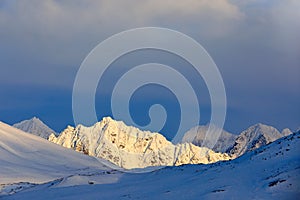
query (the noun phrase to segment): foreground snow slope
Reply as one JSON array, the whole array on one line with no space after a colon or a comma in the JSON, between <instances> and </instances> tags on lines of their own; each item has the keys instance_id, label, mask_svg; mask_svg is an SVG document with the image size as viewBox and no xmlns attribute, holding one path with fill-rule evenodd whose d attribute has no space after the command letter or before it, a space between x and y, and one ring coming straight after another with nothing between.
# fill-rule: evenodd
<instances>
[{"instance_id":1,"label":"foreground snow slope","mask_svg":"<svg viewBox=\"0 0 300 200\"><path fill-rule=\"evenodd\" d=\"M128 126L120 121L116 121L107 116L101 121L90 127L79 125L75 128L70 126L66 129L57 137L54 135L49 136L49 141L50 141L68 148L96 157L105 159L116 165L127 169L151 167L152 166L176 166L184 164L195 164L204 163L204 164L231 159L226 153L217 153L205 147L199 147L189 143L180 144L174 145L162 135L158 133L154 133L147 131L143 131L131 126Z\"/></svg>"},{"instance_id":2,"label":"foreground snow slope","mask_svg":"<svg viewBox=\"0 0 300 200\"><path fill-rule=\"evenodd\" d=\"M39 119L39 118L34 117L31 119L22 121L13 125L14 127L24 131L24 132L31 133L31 134L39 136L45 139L49 139L48 138L52 133L55 134L57 134Z\"/></svg>"},{"instance_id":3,"label":"foreground snow slope","mask_svg":"<svg viewBox=\"0 0 300 200\"><path fill-rule=\"evenodd\" d=\"M27 133L1 122L0 123L0 184L23 182L40 183L49 181L66 176L85 169L97 170L106 169L96 159L59 146L52 143L37 136Z\"/></svg>"},{"instance_id":4,"label":"foreground snow slope","mask_svg":"<svg viewBox=\"0 0 300 200\"><path fill-rule=\"evenodd\" d=\"M59 180L36 186L7 197L3 199L66 199L107 199L111 200L116 199L220 199L297 199L300 195L300 133L299 132L278 140L268 145L247 153L235 160L205 165L188 165L176 167L170 167L146 174L124 174L118 182L107 184L96 181L108 178L116 175L112 173L108 174L89 175L91 176L78 174Z\"/></svg>"}]
</instances>

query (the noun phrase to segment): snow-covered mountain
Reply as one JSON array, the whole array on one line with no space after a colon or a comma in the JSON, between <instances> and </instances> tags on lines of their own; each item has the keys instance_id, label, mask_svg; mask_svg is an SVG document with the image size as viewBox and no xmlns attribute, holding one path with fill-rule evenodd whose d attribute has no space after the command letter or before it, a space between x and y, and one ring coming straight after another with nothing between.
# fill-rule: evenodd
<instances>
[{"instance_id":1,"label":"snow-covered mountain","mask_svg":"<svg viewBox=\"0 0 300 200\"><path fill-rule=\"evenodd\" d=\"M96 173L95 159L58 146L36 137L11 128L6 125L0 124L0 159L1 163L0 174L0 199L1 194L18 192L10 196L2 196L5 199L23 200L30 199L65 199L141 199L246 199L298 199L300 195L300 132L279 139L270 144L245 154L234 160L204 165L187 165L175 167L168 167L151 173L135 174L121 173L114 171L101 171L101 167ZM43 180L49 180L49 182L39 183Z\"/></svg>"},{"instance_id":2,"label":"snow-covered mountain","mask_svg":"<svg viewBox=\"0 0 300 200\"><path fill-rule=\"evenodd\" d=\"M50 141L68 148L96 157L105 159L118 166L126 169L143 168L153 166L176 166L184 164L195 164L202 163L206 164L222 160L227 160L231 158L225 153L217 153L207 148L196 146L190 143L179 144L175 145L168 141L165 137L158 133L152 133L148 131L142 131L134 127L125 125L123 122L114 120L109 117L106 117L100 122L91 127L85 127L79 124L76 128L69 126L57 137L53 134L49 137L49 141Z\"/></svg>"},{"instance_id":3,"label":"snow-covered mountain","mask_svg":"<svg viewBox=\"0 0 300 200\"><path fill-rule=\"evenodd\" d=\"M282 133L281 133L275 128L274 127L262 124L259 123L250 127L241 133L236 139L233 145L226 151L233 157L237 157L249 151L251 151L276 140L284 136L286 136L292 133L292 132L287 129L284 129Z\"/></svg>"},{"instance_id":4,"label":"snow-covered mountain","mask_svg":"<svg viewBox=\"0 0 300 200\"><path fill-rule=\"evenodd\" d=\"M283 137L284 136L287 136L293 133L290 129L286 128L284 129L283 129L281 133ZM297 131L296 130L296 132L297 132Z\"/></svg>"},{"instance_id":5,"label":"snow-covered mountain","mask_svg":"<svg viewBox=\"0 0 300 200\"><path fill-rule=\"evenodd\" d=\"M207 126L198 126L193 128L186 132L182 140L182 142L190 142L198 146L202 146L207 132L209 127L209 125L205 125ZM222 129L221 132L221 134L215 145L212 150L216 151L217 152L224 152L230 147L234 144L235 140L237 137L237 135L233 134L230 133ZM215 126L213 127L216 129L220 129Z\"/></svg>"},{"instance_id":6,"label":"snow-covered mountain","mask_svg":"<svg viewBox=\"0 0 300 200\"><path fill-rule=\"evenodd\" d=\"M55 132L42 122L39 118L35 117L31 118L32 119L22 121L13 125L14 127L24 131L31 134L39 136L43 138L48 139L51 134L56 134Z\"/></svg>"}]
</instances>

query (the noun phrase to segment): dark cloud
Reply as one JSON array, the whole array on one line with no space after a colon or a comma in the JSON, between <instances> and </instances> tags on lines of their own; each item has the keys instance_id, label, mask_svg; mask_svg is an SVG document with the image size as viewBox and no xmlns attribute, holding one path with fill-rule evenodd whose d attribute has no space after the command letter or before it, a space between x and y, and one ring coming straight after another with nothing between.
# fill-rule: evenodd
<instances>
[{"instance_id":1,"label":"dark cloud","mask_svg":"<svg viewBox=\"0 0 300 200\"><path fill-rule=\"evenodd\" d=\"M161 26L178 30L191 36L204 46L211 55L222 73L226 88L229 107L226 127L230 130L237 132L252 123L265 122L280 128L287 126L297 128L300 122L300 106L297 101L300 97L299 91L300 87L300 42L299 34L300 30L299 16L300 4L298 0L276 1L262 1L254 0L246 1L228 0L215 1L203 0L175 1L102 1L32 1L28 2L4 0L0 2L0 85L1 98L0 102L1 120L14 122L22 116L27 117L21 109L13 109L14 114L8 114L8 109L28 106L41 113L49 112L52 117L67 116L61 119L70 122L70 95L76 73L82 61L92 48L111 35L127 29L144 26ZM62 122L58 125L55 120L48 118L48 123L56 128L61 130ZM59 98L64 93L55 91L62 88L69 97ZM60 108L59 115L51 111L55 107ZM44 100L47 98L54 99L53 103ZM46 88L46 92L42 92L42 88ZM36 94L42 97L37 99ZM25 91L19 94L20 90Z\"/></svg>"}]
</instances>

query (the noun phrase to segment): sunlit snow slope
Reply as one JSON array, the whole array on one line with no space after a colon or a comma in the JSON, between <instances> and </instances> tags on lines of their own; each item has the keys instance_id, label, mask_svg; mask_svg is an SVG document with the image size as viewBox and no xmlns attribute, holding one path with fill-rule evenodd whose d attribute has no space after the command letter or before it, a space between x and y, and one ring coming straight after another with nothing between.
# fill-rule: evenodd
<instances>
[{"instance_id":1,"label":"sunlit snow slope","mask_svg":"<svg viewBox=\"0 0 300 200\"><path fill-rule=\"evenodd\" d=\"M176 166L184 164L195 164L204 163L204 164L231 159L226 153L217 153L207 148L195 146L191 143L187 143L174 145L162 135L158 133L153 133L149 131L143 131L131 126L128 126L121 121L116 121L109 117L106 117L101 121L90 127L79 125L75 128L70 126L66 129L57 137L52 134L49 138L50 141L63 146L89 155L108 160L116 165L126 169L141 168L155 166Z\"/></svg>"}]
</instances>

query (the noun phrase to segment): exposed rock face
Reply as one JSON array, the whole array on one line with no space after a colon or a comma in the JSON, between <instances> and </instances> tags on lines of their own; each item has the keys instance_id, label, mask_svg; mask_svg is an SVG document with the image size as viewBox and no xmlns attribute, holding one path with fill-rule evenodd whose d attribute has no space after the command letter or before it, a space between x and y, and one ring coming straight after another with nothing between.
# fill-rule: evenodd
<instances>
[{"instance_id":1,"label":"exposed rock face","mask_svg":"<svg viewBox=\"0 0 300 200\"><path fill-rule=\"evenodd\" d=\"M179 144L175 145L170 142L162 135L158 133L152 133L148 131L142 131L137 128L125 125L123 122L113 120L109 117L106 117L100 122L91 127L85 127L80 125L75 128L68 126L57 138L54 134L49 137L49 141L95 157L103 158L117 165L126 169L141 168L152 166L169 166L187 164L210 163L222 160L228 160L231 158L225 153L216 153L213 151L203 147L199 147L189 143Z\"/></svg>"}]
</instances>

